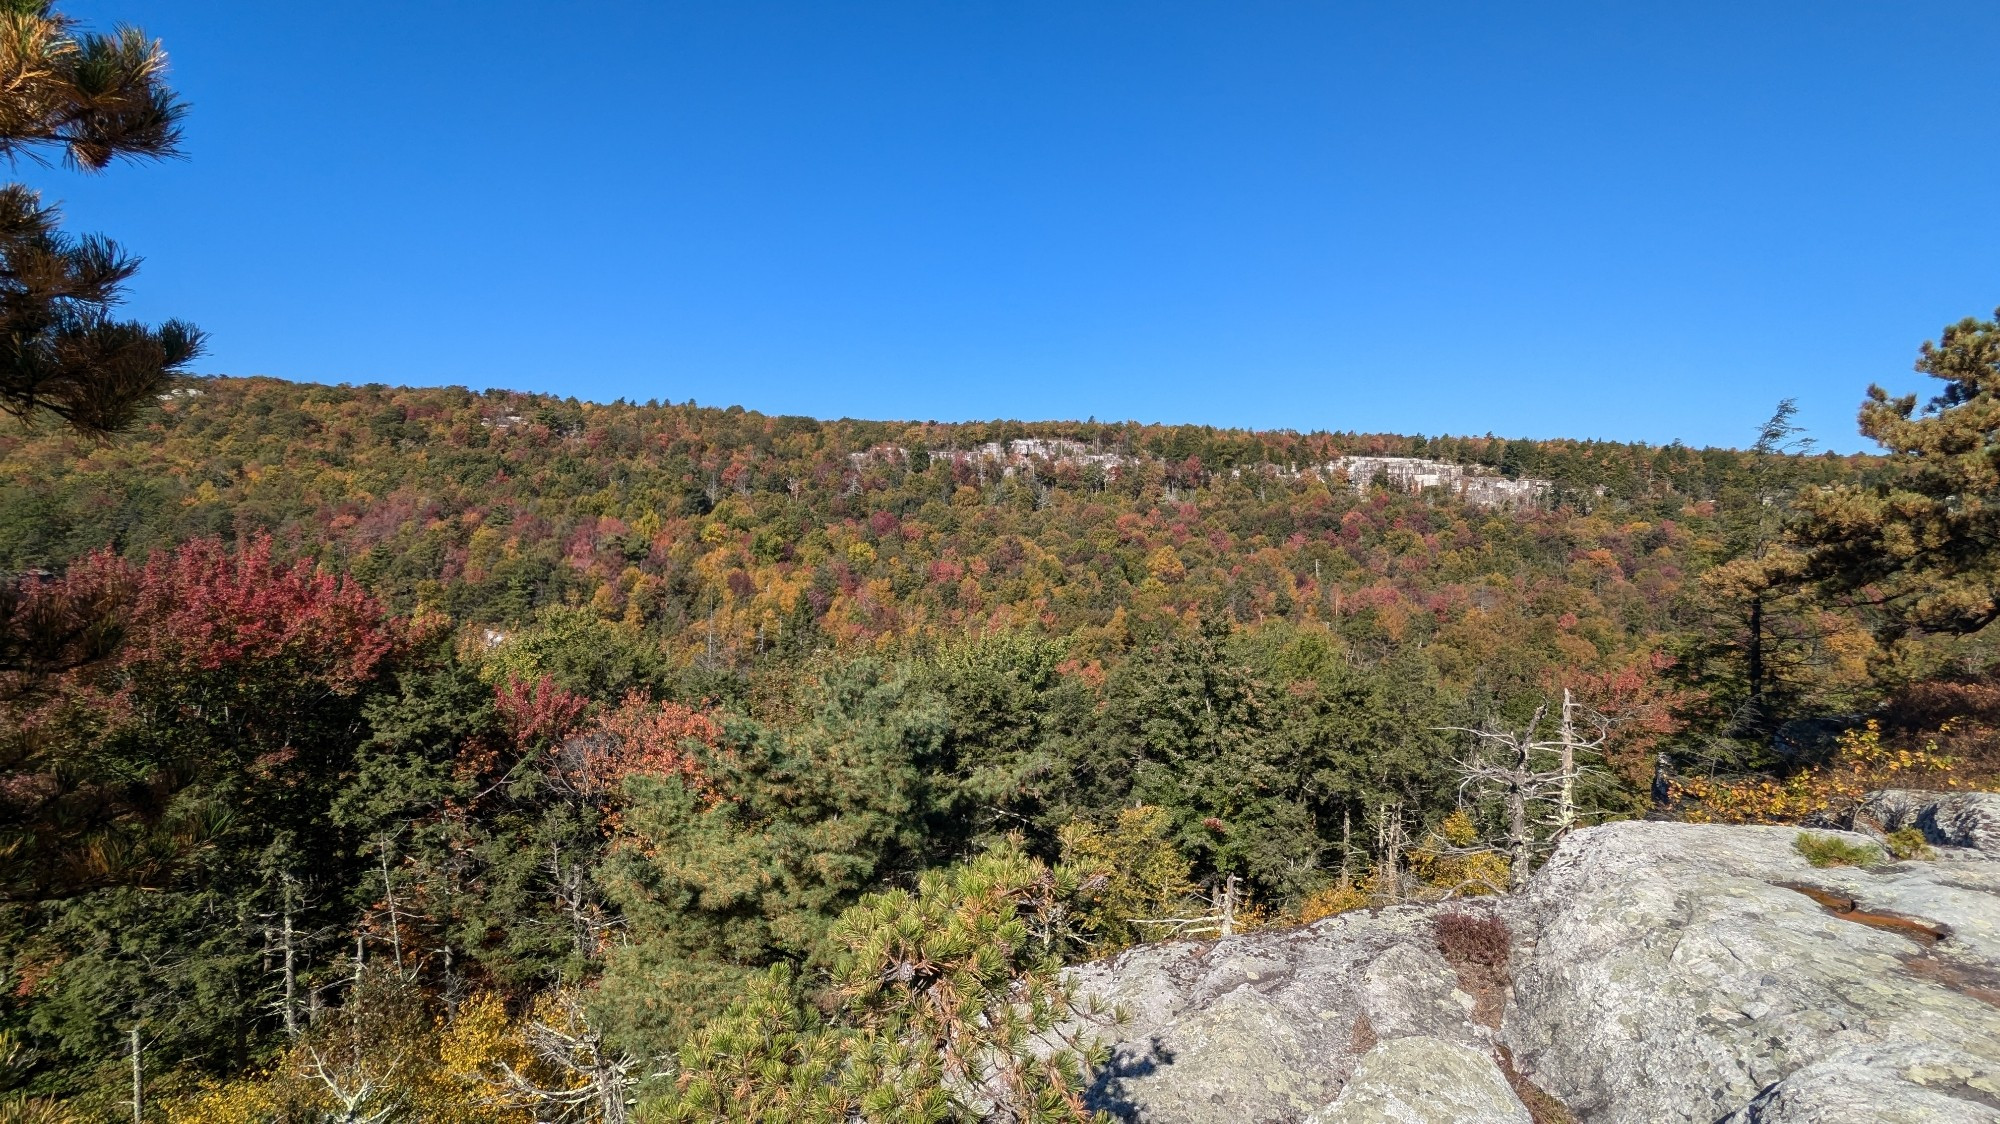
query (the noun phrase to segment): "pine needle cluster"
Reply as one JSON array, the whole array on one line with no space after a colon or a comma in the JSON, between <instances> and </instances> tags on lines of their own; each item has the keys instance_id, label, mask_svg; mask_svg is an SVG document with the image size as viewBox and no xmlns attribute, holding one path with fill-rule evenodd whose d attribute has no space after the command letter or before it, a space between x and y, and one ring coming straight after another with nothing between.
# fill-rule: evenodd
<instances>
[{"instance_id":1,"label":"pine needle cluster","mask_svg":"<svg viewBox=\"0 0 2000 1124\"><path fill-rule=\"evenodd\" d=\"M0 186L0 410L26 420L49 414L79 434L101 437L129 427L202 350L202 333L177 319L154 328L111 315L140 261L106 238L65 234L59 227L60 214L29 187L17 183ZM107 34L85 33L45 0L0 1L0 153L10 161L49 162L52 154L77 171L99 172L118 159L158 159L178 155L185 106L165 81L166 56L159 42L128 26Z\"/></svg>"}]
</instances>

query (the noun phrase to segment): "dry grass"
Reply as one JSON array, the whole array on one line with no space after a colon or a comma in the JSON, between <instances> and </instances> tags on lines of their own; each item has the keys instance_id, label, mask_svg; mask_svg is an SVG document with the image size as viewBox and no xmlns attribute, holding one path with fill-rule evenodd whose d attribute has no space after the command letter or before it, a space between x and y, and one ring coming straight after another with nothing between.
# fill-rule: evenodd
<instances>
[{"instance_id":1,"label":"dry grass","mask_svg":"<svg viewBox=\"0 0 2000 1124\"><path fill-rule=\"evenodd\" d=\"M1503 1014L1508 980L1508 963L1511 950L1511 935L1503 921L1478 914L1453 912L1440 914L1433 921L1435 941L1440 952L1457 973L1461 988L1475 999L1474 1019L1484 1025L1498 1029Z\"/></svg>"}]
</instances>

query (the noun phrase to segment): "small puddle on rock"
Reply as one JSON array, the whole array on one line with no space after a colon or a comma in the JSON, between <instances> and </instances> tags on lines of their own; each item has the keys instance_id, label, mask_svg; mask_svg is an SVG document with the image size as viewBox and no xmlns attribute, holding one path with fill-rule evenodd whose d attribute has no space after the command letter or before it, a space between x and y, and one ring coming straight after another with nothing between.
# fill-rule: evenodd
<instances>
[{"instance_id":1,"label":"small puddle on rock","mask_svg":"<svg viewBox=\"0 0 2000 1124\"><path fill-rule=\"evenodd\" d=\"M1948 927L1899 915L1861 909L1855 899L1838 893L1803 884L1783 883L1782 887L1809 897L1830 913L1842 919L1897 934L1926 947L1935 945L1950 936Z\"/></svg>"}]
</instances>

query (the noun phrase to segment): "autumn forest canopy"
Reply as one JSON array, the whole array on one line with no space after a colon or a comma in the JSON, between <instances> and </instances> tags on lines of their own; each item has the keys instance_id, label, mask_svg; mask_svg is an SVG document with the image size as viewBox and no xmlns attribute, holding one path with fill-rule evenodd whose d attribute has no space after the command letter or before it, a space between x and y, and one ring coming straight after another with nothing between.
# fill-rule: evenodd
<instances>
[{"instance_id":1,"label":"autumn forest canopy","mask_svg":"<svg viewBox=\"0 0 2000 1124\"><path fill-rule=\"evenodd\" d=\"M1097 423L827 421L670 402L600 404L526 393L189 376L201 331L113 318L135 263L16 184L0 199L0 773L0 1121L1082 1120L1099 1047L1060 967L1148 941L1288 925L1395 901L1506 893L1572 828L1627 817L1814 823L1882 784L1990 786L2000 763L2000 323L1958 320L1916 353L1934 398L1865 393L1858 420L1875 454L1815 454L1782 403L1740 449ZM0 3L0 146L93 168L176 153L180 110L143 35L86 36L44 3Z\"/></svg>"}]
</instances>

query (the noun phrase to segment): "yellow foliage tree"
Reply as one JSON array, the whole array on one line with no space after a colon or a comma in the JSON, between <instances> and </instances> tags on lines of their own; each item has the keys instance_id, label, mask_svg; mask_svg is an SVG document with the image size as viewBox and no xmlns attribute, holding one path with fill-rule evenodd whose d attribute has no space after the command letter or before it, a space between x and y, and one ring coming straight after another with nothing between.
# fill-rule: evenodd
<instances>
[{"instance_id":1,"label":"yellow foliage tree","mask_svg":"<svg viewBox=\"0 0 2000 1124\"><path fill-rule=\"evenodd\" d=\"M1170 839L1171 821L1165 808L1141 805L1121 811L1110 829L1077 820L1063 827L1059 834L1065 869L1076 876L1082 903L1077 912L1077 922L1091 937L1094 952L1108 952L1138 943L1148 937L1134 921L1172 915L1192 900L1196 890L1191 878L1191 864Z\"/></svg>"},{"instance_id":2,"label":"yellow foliage tree","mask_svg":"<svg viewBox=\"0 0 2000 1124\"><path fill-rule=\"evenodd\" d=\"M439 1048L441 1065L496 1124L531 1124L541 1121L561 1121L570 1124L620 1124L628 1118L634 1063L623 1055L606 1048L585 1015L580 996L572 989L558 989L540 994L522 1019L511 1019L500 996L487 992L466 1002L444 1028Z\"/></svg>"},{"instance_id":3,"label":"yellow foliage tree","mask_svg":"<svg viewBox=\"0 0 2000 1124\"><path fill-rule=\"evenodd\" d=\"M1334 883L1311 893L1299 905L1298 919L1301 924L1308 924L1332 916L1367 907L1375 903L1369 892L1351 884Z\"/></svg>"},{"instance_id":4,"label":"yellow foliage tree","mask_svg":"<svg viewBox=\"0 0 2000 1124\"><path fill-rule=\"evenodd\" d=\"M421 1121L425 1124L534 1124L538 1117L489 1096L480 1084L464 1077L453 1063L453 1051L464 1052L468 1035L476 1032L486 1009L473 1010L473 1026L466 1031L426 1013L424 997L394 978L370 977L349 995L346 1007L324 1014L267 1072L216 1085L163 1106L168 1124L280 1124L294 1120Z\"/></svg>"},{"instance_id":5,"label":"yellow foliage tree","mask_svg":"<svg viewBox=\"0 0 2000 1124\"><path fill-rule=\"evenodd\" d=\"M1458 809L1445 818L1408 857L1409 869L1422 879L1429 891L1447 896L1479 896L1504 892L1511 883L1511 864L1505 855L1492 848L1479 846L1479 831L1466 810Z\"/></svg>"}]
</instances>

